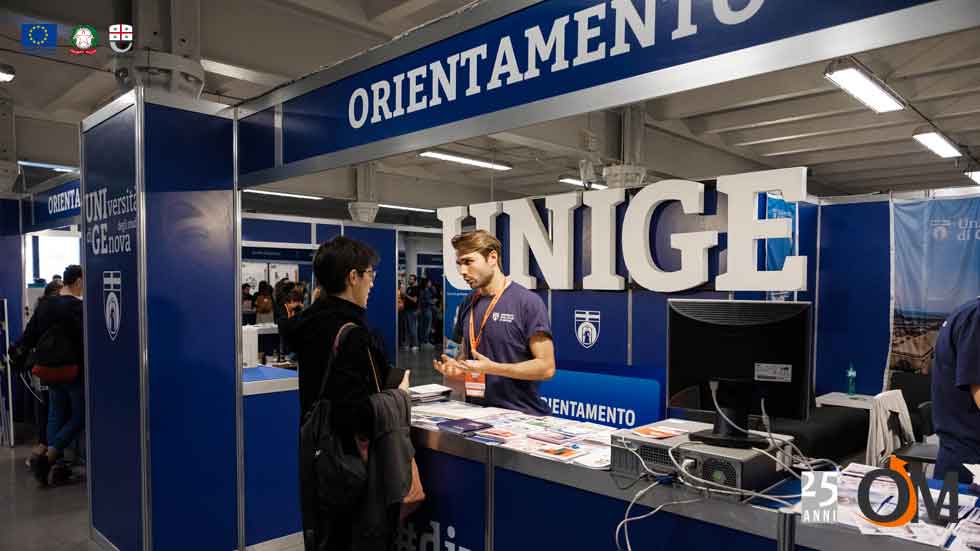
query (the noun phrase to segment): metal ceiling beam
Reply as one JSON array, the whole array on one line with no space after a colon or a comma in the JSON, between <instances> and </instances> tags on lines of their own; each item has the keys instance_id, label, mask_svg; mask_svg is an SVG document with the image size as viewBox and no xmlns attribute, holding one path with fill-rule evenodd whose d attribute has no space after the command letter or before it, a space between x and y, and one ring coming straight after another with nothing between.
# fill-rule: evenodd
<instances>
[{"instance_id":1,"label":"metal ceiling beam","mask_svg":"<svg viewBox=\"0 0 980 551\"><path fill-rule=\"evenodd\" d=\"M963 172L963 170L950 160L888 169L879 169L860 171L854 171L829 175L822 175L821 178L826 181L837 184L843 184L888 178L916 176L922 177L932 175L939 175L952 173ZM939 159L930 153L929 155L934 159Z\"/></svg>"},{"instance_id":2,"label":"metal ceiling beam","mask_svg":"<svg viewBox=\"0 0 980 551\"><path fill-rule=\"evenodd\" d=\"M369 20L360 2L354 2L355 8L346 3L335 0L261 0L265 3L286 9L302 17L313 18L326 22L343 25L347 28L364 36L383 42L388 41L398 33Z\"/></svg>"},{"instance_id":3,"label":"metal ceiling beam","mask_svg":"<svg viewBox=\"0 0 980 551\"><path fill-rule=\"evenodd\" d=\"M292 80L292 77L252 69L242 66L223 62L212 59L202 58L201 63L205 70L210 73L221 75L239 80L253 83L268 87L274 87Z\"/></svg>"},{"instance_id":4,"label":"metal ceiling beam","mask_svg":"<svg viewBox=\"0 0 980 551\"><path fill-rule=\"evenodd\" d=\"M932 153L924 150L920 152L888 156L870 159L854 160L825 164L814 168L812 172L822 178L831 179L838 177L845 177L850 174L856 174L866 171L874 171L905 167L910 167L933 164L937 163L939 158Z\"/></svg>"},{"instance_id":5,"label":"metal ceiling beam","mask_svg":"<svg viewBox=\"0 0 980 551\"><path fill-rule=\"evenodd\" d=\"M372 21L379 21L389 23L408 17L435 3L438 0L364 0L363 2L365 13L368 19Z\"/></svg>"},{"instance_id":6,"label":"metal ceiling beam","mask_svg":"<svg viewBox=\"0 0 980 551\"><path fill-rule=\"evenodd\" d=\"M694 133L716 133L754 127L805 120L829 115L862 111L868 109L856 100L841 92L834 91L817 95L787 100L725 112L691 118L686 121Z\"/></svg>"},{"instance_id":7,"label":"metal ceiling beam","mask_svg":"<svg viewBox=\"0 0 980 551\"><path fill-rule=\"evenodd\" d=\"M879 144L806 153L785 156L780 159L787 166L809 166L853 160L870 159L880 157L889 157L897 155L922 153L923 147L911 139L887 144Z\"/></svg>"}]
</instances>

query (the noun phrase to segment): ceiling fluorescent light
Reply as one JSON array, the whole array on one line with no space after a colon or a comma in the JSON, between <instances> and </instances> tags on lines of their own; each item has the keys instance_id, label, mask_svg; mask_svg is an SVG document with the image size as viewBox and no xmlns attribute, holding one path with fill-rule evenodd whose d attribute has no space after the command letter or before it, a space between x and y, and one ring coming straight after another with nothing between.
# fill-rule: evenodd
<instances>
[{"instance_id":1,"label":"ceiling fluorescent light","mask_svg":"<svg viewBox=\"0 0 980 551\"><path fill-rule=\"evenodd\" d=\"M572 178L563 178L558 181L562 183L573 185L580 187L585 187L584 183L581 180ZM605 184L593 183L590 189L599 190L603 190L609 188Z\"/></svg>"},{"instance_id":2,"label":"ceiling fluorescent light","mask_svg":"<svg viewBox=\"0 0 980 551\"><path fill-rule=\"evenodd\" d=\"M437 212L433 209L430 209L388 204L378 204L382 208L393 209L398 210L418 212L433 213Z\"/></svg>"},{"instance_id":3,"label":"ceiling fluorescent light","mask_svg":"<svg viewBox=\"0 0 980 551\"><path fill-rule=\"evenodd\" d=\"M4 83L13 81L16 75L14 67L8 64L0 64L0 83Z\"/></svg>"},{"instance_id":4,"label":"ceiling fluorescent light","mask_svg":"<svg viewBox=\"0 0 980 551\"><path fill-rule=\"evenodd\" d=\"M978 170L970 172L965 172L965 174L968 178L972 179L975 183L980 184L980 169L978 169Z\"/></svg>"},{"instance_id":5,"label":"ceiling fluorescent light","mask_svg":"<svg viewBox=\"0 0 980 551\"><path fill-rule=\"evenodd\" d=\"M323 197L298 194L270 191L251 189L245 189L244 192L247 193L275 196L311 200L322 200Z\"/></svg>"},{"instance_id":6,"label":"ceiling fluorescent light","mask_svg":"<svg viewBox=\"0 0 980 551\"><path fill-rule=\"evenodd\" d=\"M18 165L25 167L41 168L59 172L75 172L79 170L76 167L47 163L27 161L18 161Z\"/></svg>"},{"instance_id":7,"label":"ceiling fluorescent light","mask_svg":"<svg viewBox=\"0 0 980 551\"><path fill-rule=\"evenodd\" d=\"M857 66L845 63L833 63L825 72L825 77L839 87L859 101L877 113L882 113L896 111L904 109L904 103L889 91L885 87L880 81Z\"/></svg>"},{"instance_id":8,"label":"ceiling fluorescent light","mask_svg":"<svg viewBox=\"0 0 980 551\"><path fill-rule=\"evenodd\" d=\"M508 165L467 157L447 153L438 151L425 151L419 154L421 157L438 159L440 160L499 171L507 171L513 168Z\"/></svg>"},{"instance_id":9,"label":"ceiling fluorescent light","mask_svg":"<svg viewBox=\"0 0 980 551\"><path fill-rule=\"evenodd\" d=\"M950 142L945 136L935 131L928 131L926 132L916 133L913 137L918 142L928 148L937 155L943 158L950 158L963 156L955 145Z\"/></svg>"}]
</instances>

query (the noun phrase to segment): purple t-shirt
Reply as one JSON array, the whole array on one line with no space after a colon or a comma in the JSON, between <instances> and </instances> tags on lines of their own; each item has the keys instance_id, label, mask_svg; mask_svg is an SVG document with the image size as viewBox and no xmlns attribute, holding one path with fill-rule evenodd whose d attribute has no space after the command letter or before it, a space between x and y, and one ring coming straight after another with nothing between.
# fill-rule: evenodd
<instances>
[{"instance_id":1,"label":"purple t-shirt","mask_svg":"<svg viewBox=\"0 0 980 551\"><path fill-rule=\"evenodd\" d=\"M492 360L501 363L519 363L533 358L529 345L530 337L541 332L551 338L550 322L547 309L540 297L519 284L512 281L498 301L486 324L477 350ZM517 410L530 414L545 415L550 412L538 391L538 382L519 380L487 374L485 399L475 401L485 405ZM463 347L468 351L469 343L469 315L474 314L474 328L479 334L479 326L493 297L480 295L475 307L471 308L473 298L478 292L468 296L459 312L454 333Z\"/></svg>"}]
</instances>

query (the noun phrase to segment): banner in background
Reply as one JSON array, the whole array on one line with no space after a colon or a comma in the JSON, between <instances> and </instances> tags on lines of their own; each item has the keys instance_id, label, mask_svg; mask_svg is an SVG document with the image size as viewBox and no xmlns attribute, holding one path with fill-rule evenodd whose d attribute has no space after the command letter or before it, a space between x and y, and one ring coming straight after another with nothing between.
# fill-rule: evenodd
<instances>
[{"instance_id":1,"label":"banner in background","mask_svg":"<svg viewBox=\"0 0 980 551\"><path fill-rule=\"evenodd\" d=\"M786 258L794 254L794 241L791 237L787 239L765 239L766 255L766 270L772 271L781 270L785 263ZM766 219L788 218L793 226L793 234L796 234L796 225L797 203L785 201L780 195L769 193L765 195L766 201ZM766 291L767 300L774 301L788 301L793 299L795 293L791 291ZM815 263L815 258L810 260Z\"/></svg>"},{"instance_id":2,"label":"banner in background","mask_svg":"<svg viewBox=\"0 0 980 551\"><path fill-rule=\"evenodd\" d=\"M444 353L454 358L459 349L460 344L452 340L455 323L461 306L466 298L473 290L468 289L459 289L453 286L447 279L443 278L444 297L443 332L445 339Z\"/></svg>"},{"instance_id":3,"label":"banner in background","mask_svg":"<svg viewBox=\"0 0 980 551\"><path fill-rule=\"evenodd\" d=\"M956 308L980 295L980 198L920 201L894 204L894 221L893 225L895 263L894 272L895 299L890 368L905 371L928 373L932 364L936 336L943 321Z\"/></svg>"}]
</instances>

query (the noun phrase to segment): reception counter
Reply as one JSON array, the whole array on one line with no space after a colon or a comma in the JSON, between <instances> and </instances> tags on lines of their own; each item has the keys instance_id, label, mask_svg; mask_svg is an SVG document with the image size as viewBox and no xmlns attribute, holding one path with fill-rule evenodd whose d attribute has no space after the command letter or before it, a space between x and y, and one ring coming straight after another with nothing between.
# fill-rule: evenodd
<instances>
[{"instance_id":1,"label":"reception counter","mask_svg":"<svg viewBox=\"0 0 980 551\"><path fill-rule=\"evenodd\" d=\"M424 506L406 522L395 548L399 551L475 551L541 549L595 550L616 548L614 533L631 499L650 482L631 483L606 471L563 463L498 446L489 446L452 433L416 427L411 431L420 473L427 496ZM777 549L925 551L936 547L890 537L862 535L858 530L842 525L787 523L790 518L767 504L738 503L705 497L695 502L669 506L658 514L630 525L632 549L651 551L674 549L715 550L725 548L769 551ZM245 370L252 382L246 382L245 417L246 529L249 549L263 551L302 549L298 503L296 386L286 390L285 378L295 384L295 372L254 367L263 371ZM665 503L703 497L684 487L660 486L643 495L631 514L636 515ZM799 494L799 482L791 481L778 494Z\"/></svg>"}]
</instances>

